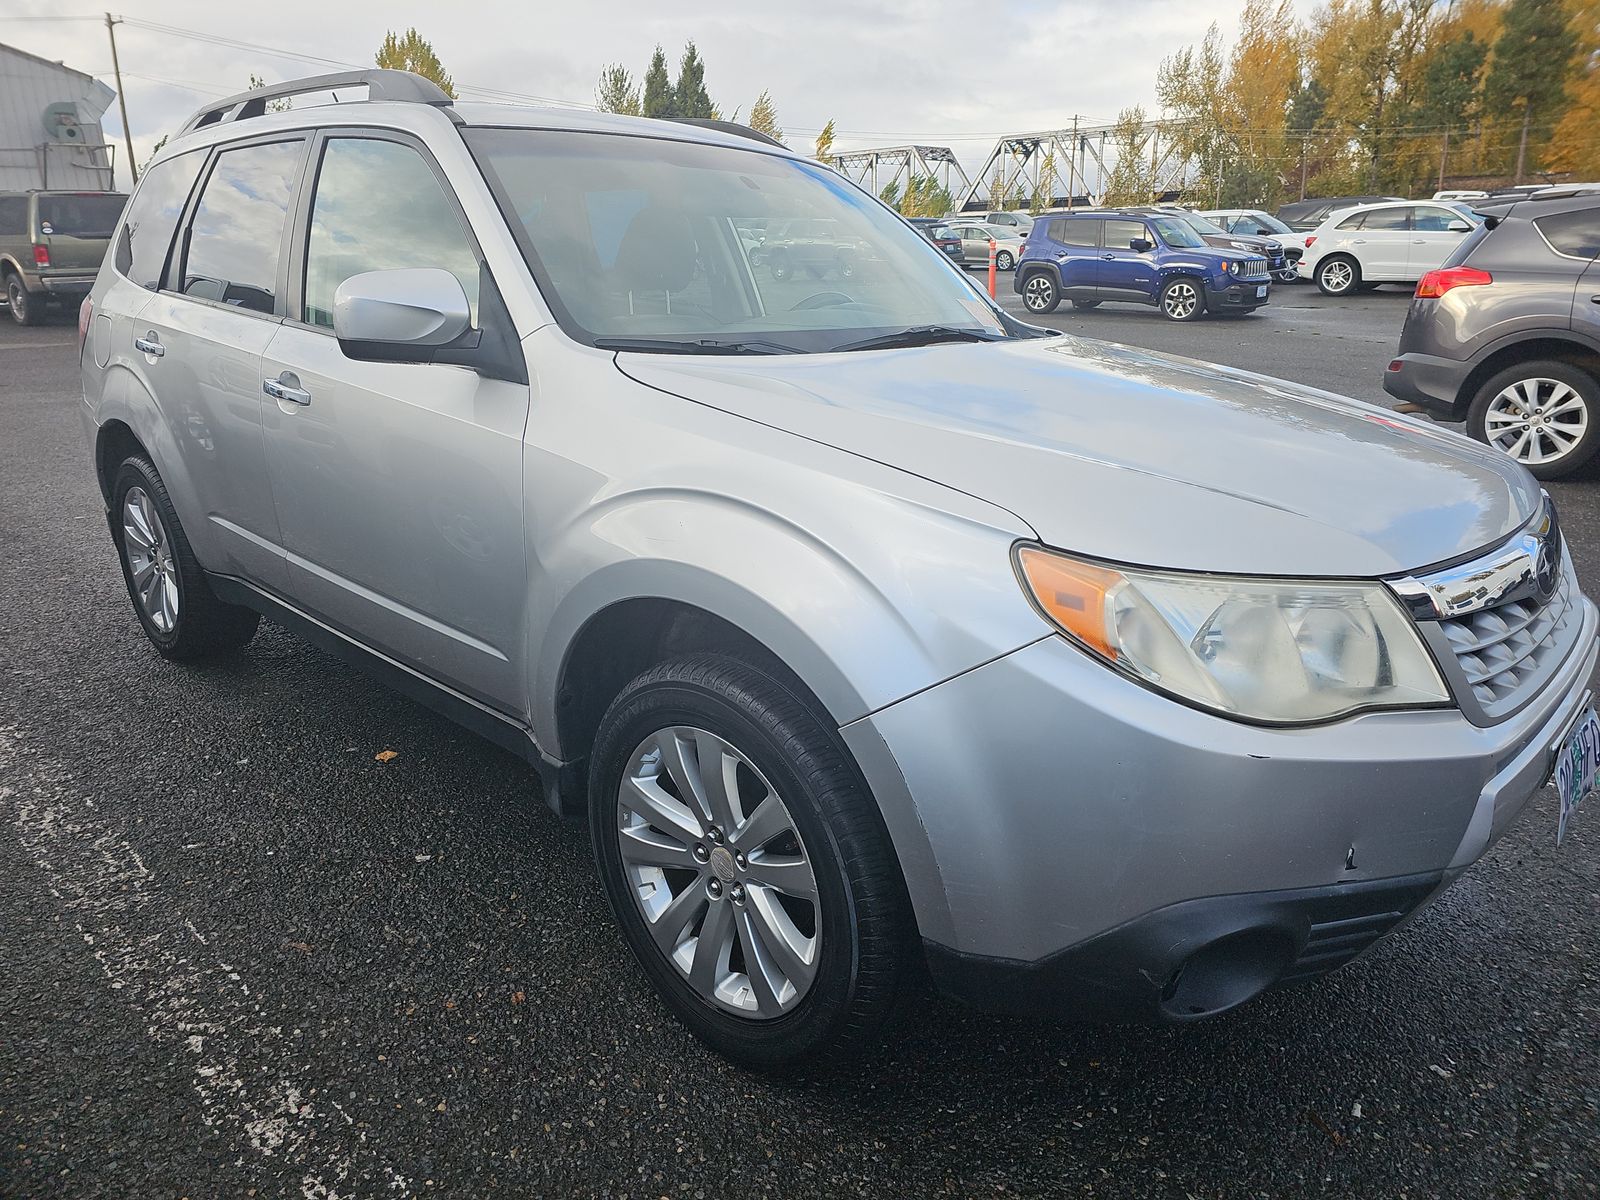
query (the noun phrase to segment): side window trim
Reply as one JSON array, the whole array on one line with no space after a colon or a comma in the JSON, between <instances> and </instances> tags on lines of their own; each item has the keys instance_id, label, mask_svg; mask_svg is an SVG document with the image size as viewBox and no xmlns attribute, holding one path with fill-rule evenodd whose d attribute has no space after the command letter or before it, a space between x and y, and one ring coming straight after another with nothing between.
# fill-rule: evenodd
<instances>
[{"instance_id":1,"label":"side window trim","mask_svg":"<svg viewBox=\"0 0 1600 1200\"><path fill-rule=\"evenodd\" d=\"M218 143L211 147L179 220L178 231L168 255L160 292L185 300L278 323L283 321L285 313L285 290L288 274L287 253L290 247L290 219L305 189L307 162L306 153L312 139L310 130L295 130ZM193 220L220 158L227 151L261 145L296 141L300 142L301 154L294 181L295 206L286 215L279 248L273 312L269 314L186 294L175 282L181 281L186 268Z\"/></svg>"},{"instance_id":2,"label":"side window trim","mask_svg":"<svg viewBox=\"0 0 1600 1200\"><path fill-rule=\"evenodd\" d=\"M304 321L304 309L311 221L316 193L329 142L336 140L368 140L395 143L416 151L433 174L457 219L479 267L481 290L492 277L484 252L453 186L432 154L420 140L403 131L369 127L327 127L315 131L302 175L304 183L297 195L289 226L292 238L286 247L286 257L290 270L286 284L284 322L290 326L330 337L335 336L331 329ZM480 325L484 319L480 311Z\"/></svg>"}]
</instances>

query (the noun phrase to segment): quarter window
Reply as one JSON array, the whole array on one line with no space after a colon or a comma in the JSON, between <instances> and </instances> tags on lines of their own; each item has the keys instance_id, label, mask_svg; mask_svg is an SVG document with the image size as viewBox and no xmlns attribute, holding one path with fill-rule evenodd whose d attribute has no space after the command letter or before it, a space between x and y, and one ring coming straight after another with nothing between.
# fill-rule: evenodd
<instances>
[{"instance_id":1,"label":"quarter window","mask_svg":"<svg viewBox=\"0 0 1600 1200\"><path fill-rule=\"evenodd\" d=\"M1363 213L1358 213L1345 219L1335 227L1340 230L1357 230L1362 229L1367 215Z\"/></svg>"},{"instance_id":2,"label":"quarter window","mask_svg":"<svg viewBox=\"0 0 1600 1200\"><path fill-rule=\"evenodd\" d=\"M167 159L147 169L130 204L117 245L115 263L117 271L140 286L153 291L161 286L163 271L176 228L199 171L205 160L205 153L195 152Z\"/></svg>"},{"instance_id":3,"label":"quarter window","mask_svg":"<svg viewBox=\"0 0 1600 1200\"><path fill-rule=\"evenodd\" d=\"M1600 207L1540 217L1534 223L1549 243L1560 253L1581 258L1593 258L1600 255Z\"/></svg>"},{"instance_id":4,"label":"quarter window","mask_svg":"<svg viewBox=\"0 0 1600 1200\"><path fill-rule=\"evenodd\" d=\"M27 214L28 200L26 196L0 197L0 236L22 237L27 235Z\"/></svg>"},{"instance_id":5,"label":"quarter window","mask_svg":"<svg viewBox=\"0 0 1600 1200\"><path fill-rule=\"evenodd\" d=\"M339 285L351 276L365 272L406 268L436 268L448 271L461 281L476 325L480 265L452 201L430 164L414 149L401 143L375 139L346 138L328 140L317 181L307 248L304 320L311 325L332 328L334 295Z\"/></svg>"},{"instance_id":6,"label":"quarter window","mask_svg":"<svg viewBox=\"0 0 1600 1200\"><path fill-rule=\"evenodd\" d=\"M270 315L274 310L282 236L302 153L303 141L287 141L242 147L221 152L203 190L191 223L182 287L184 294Z\"/></svg>"}]
</instances>

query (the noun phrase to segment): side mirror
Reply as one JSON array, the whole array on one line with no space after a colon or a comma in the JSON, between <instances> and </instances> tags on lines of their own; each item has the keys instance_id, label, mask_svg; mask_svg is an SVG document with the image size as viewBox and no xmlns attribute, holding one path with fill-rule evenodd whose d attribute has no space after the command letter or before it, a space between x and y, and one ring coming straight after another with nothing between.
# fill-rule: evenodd
<instances>
[{"instance_id":1,"label":"side mirror","mask_svg":"<svg viewBox=\"0 0 1600 1200\"><path fill-rule=\"evenodd\" d=\"M1464 220L1452 221L1447 227L1447 231L1455 233L1468 233L1472 231L1473 227L1470 223Z\"/></svg>"},{"instance_id":2,"label":"side mirror","mask_svg":"<svg viewBox=\"0 0 1600 1200\"><path fill-rule=\"evenodd\" d=\"M1271 236L1273 231L1263 226L1258 225L1255 229L1254 233L1258 236Z\"/></svg>"},{"instance_id":3,"label":"side mirror","mask_svg":"<svg viewBox=\"0 0 1600 1200\"><path fill-rule=\"evenodd\" d=\"M1137 253L1147 253L1154 249L1154 244L1149 239L1143 238L1135 238L1130 240L1130 249Z\"/></svg>"},{"instance_id":4,"label":"side mirror","mask_svg":"<svg viewBox=\"0 0 1600 1200\"><path fill-rule=\"evenodd\" d=\"M394 362L434 362L437 352L458 341L471 330L471 311L463 286L452 273L438 268L414 268L366 272L349 277L336 288L333 309L334 331L343 353L351 359Z\"/></svg>"}]
</instances>

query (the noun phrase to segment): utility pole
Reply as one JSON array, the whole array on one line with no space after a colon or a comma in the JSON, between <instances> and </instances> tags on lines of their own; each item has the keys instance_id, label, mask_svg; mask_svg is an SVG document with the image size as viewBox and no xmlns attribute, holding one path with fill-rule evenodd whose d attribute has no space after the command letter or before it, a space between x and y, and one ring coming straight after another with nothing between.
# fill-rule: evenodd
<instances>
[{"instance_id":1,"label":"utility pole","mask_svg":"<svg viewBox=\"0 0 1600 1200\"><path fill-rule=\"evenodd\" d=\"M105 18L111 50L119 107L128 157L128 167L133 183L138 182L138 172L128 120L126 104L114 31L114 27L117 22L108 11Z\"/></svg>"},{"instance_id":2,"label":"utility pole","mask_svg":"<svg viewBox=\"0 0 1600 1200\"><path fill-rule=\"evenodd\" d=\"M1303 135L1300 160L1300 180L1299 199L1303 201L1306 197L1308 160L1309 130Z\"/></svg>"},{"instance_id":3,"label":"utility pole","mask_svg":"<svg viewBox=\"0 0 1600 1200\"><path fill-rule=\"evenodd\" d=\"M1446 169L1449 147L1449 139L1450 131L1447 125L1443 133L1440 167L1438 186L1439 190L1443 190L1445 186Z\"/></svg>"}]
</instances>

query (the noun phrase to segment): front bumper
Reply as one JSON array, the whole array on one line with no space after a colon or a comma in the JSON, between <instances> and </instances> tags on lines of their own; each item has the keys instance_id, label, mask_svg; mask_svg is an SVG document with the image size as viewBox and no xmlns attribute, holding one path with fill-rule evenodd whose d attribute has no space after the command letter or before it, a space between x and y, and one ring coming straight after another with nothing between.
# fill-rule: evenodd
<instances>
[{"instance_id":1,"label":"front bumper","mask_svg":"<svg viewBox=\"0 0 1600 1200\"><path fill-rule=\"evenodd\" d=\"M1207 280L1205 288L1207 307L1214 311L1218 309L1249 310L1267 303L1270 298L1271 285L1268 279L1254 279L1246 281L1231 282L1219 287Z\"/></svg>"},{"instance_id":2,"label":"front bumper","mask_svg":"<svg viewBox=\"0 0 1600 1200\"><path fill-rule=\"evenodd\" d=\"M1471 398L1462 395L1462 389L1472 369L1471 363L1428 355L1408 353L1395 358L1383 374L1383 387L1386 392L1400 400L1418 405L1437 418L1448 421L1463 421Z\"/></svg>"},{"instance_id":3,"label":"front bumper","mask_svg":"<svg viewBox=\"0 0 1600 1200\"><path fill-rule=\"evenodd\" d=\"M1595 608L1583 599L1583 624L1573 650L1534 703L1500 724L1479 728L1455 710L1373 713L1310 729L1245 725L1180 704L1124 678L1054 635L848 725L843 732L879 803L895 844L936 980L957 995L1008 1008L1013 991L1024 1007L1184 1018L1226 1008L1319 962L1329 969L1345 958L1307 959L1307 947L1329 922L1361 919L1362 950L1483 854L1548 778L1555 743L1579 709L1597 654ZM1183 969L1225 999L1208 1009L1175 983Z\"/></svg>"}]
</instances>

